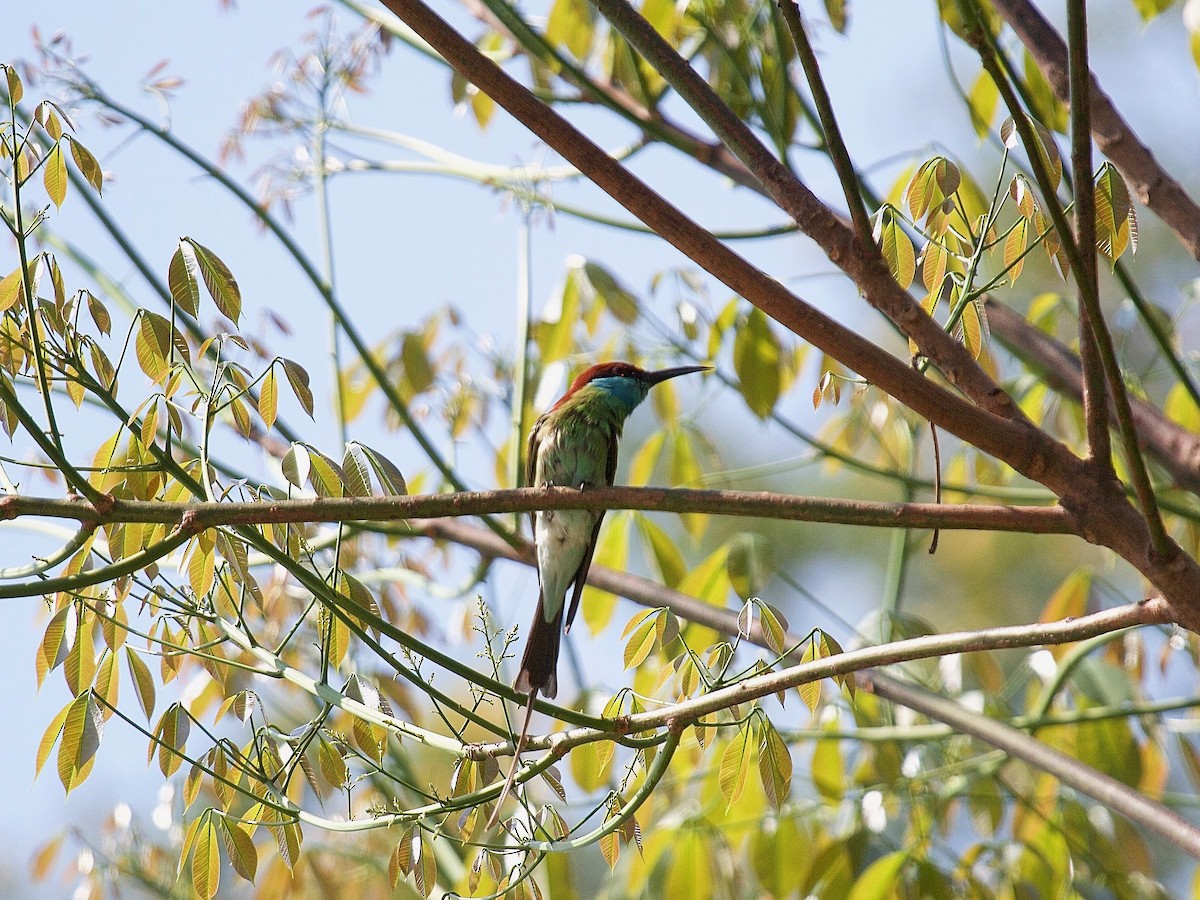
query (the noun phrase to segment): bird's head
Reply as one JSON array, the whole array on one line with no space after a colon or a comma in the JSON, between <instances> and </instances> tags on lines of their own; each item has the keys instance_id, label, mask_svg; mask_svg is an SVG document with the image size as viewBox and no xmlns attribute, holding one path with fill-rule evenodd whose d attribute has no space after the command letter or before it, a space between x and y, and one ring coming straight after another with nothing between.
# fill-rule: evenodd
<instances>
[{"instance_id":1,"label":"bird's head","mask_svg":"<svg viewBox=\"0 0 1200 900\"><path fill-rule=\"evenodd\" d=\"M631 410L644 400L652 386L681 375L711 370L711 366L699 365L683 366L653 371L647 371L627 362L602 362L587 368L575 378L566 394L556 403L557 407L585 388L591 387L602 391L625 404Z\"/></svg>"}]
</instances>

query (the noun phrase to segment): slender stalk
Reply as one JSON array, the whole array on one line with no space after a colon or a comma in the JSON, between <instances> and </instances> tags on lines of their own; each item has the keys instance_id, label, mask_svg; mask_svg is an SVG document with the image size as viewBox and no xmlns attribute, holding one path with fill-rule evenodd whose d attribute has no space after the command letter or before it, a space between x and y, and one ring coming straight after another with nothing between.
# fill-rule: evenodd
<instances>
[{"instance_id":1,"label":"slender stalk","mask_svg":"<svg viewBox=\"0 0 1200 900\"><path fill-rule=\"evenodd\" d=\"M530 375L528 357L531 328L531 277L532 273L531 208L523 205L521 221L518 229L517 282L516 358L512 372L512 411L509 458L509 486L514 487L524 484L523 447L527 429L525 420L527 388ZM520 528L519 516L513 519L513 532L518 532Z\"/></svg>"},{"instance_id":2,"label":"slender stalk","mask_svg":"<svg viewBox=\"0 0 1200 900\"><path fill-rule=\"evenodd\" d=\"M866 208L858 188L859 180L839 127L830 98L822 77L818 61L807 34L797 0L775 0L796 48L817 110L829 157L833 163L842 187L856 235L863 249L873 248L872 231Z\"/></svg>"},{"instance_id":3,"label":"slender stalk","mask_svg":"<svg viewBox=\"0 0 1200 900\"><path fill-rule=\"evenodd\" d=\"M313 181L324 273L323 280L332 295L336 292L335 264L326 154L328 127L326 105L328 85L326 71L319 95L319 106L321 114L313 135L314 169ZM345 391L340 345L340 327L337 317L330 311L329 326L329 349L335 395L335 413L340 445L344 447L348 440Z\"/></svg>"},{"instance_id":4,"label":"slender stalk","mask_svg":"<svg viewBox=\"0 0 1200 900\"><path fill-rule=\"evenodd\" d=\"M1070 41L1070 80L1071 156L1075 201L1075 232L1081 268L1076 277L1080 289L1079 320L1080 353L1083 373L1083 403L1090 459L1110 473L1113 469L1104 368L1099 353L1096 329L1092 322L1092 310L1100 310L1098 273L1095 246L1095 195L1092 183L1092 159L1086 7L1086 0L1067 0L1067 12Z\"/></svg>"},{"instance_id":5,"label":"slender stalk","mask_svg":"<svg viewBox=\"0 0 1200 900\"><path fill-rule=\"evenodd\" d=\"M1136 824L1154 832L1195 857L1200 857L1200 828L1162 805L1149 799L1134 789L1027 735L998 721L977 715L953 700L937 696L917 686L873 670L862 678L864 686L878 695L941 722L1051 774L1064 783L1099 801Z\"/></svg>"}]
</instances>

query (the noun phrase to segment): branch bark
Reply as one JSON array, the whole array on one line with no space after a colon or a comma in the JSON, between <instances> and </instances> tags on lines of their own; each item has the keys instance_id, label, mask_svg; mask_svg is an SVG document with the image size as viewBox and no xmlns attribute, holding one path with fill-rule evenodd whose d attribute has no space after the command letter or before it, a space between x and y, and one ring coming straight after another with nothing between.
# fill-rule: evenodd
<instances>
[{"instance_id":1,"label":"branch bark","mask_svg":"<svg viewBox=\"0 0 1200 900\"><path fill-rule=\"evenodd\" d=\"M580 509L629 509L683 513L690 512L784 520L884 527L992 530L1050 534L1074 534L1071 516L1059 507L877 502L756 492L605 486L582 491L561 486L387 497L356 497L230 502L174 502L114 500L100 508L83 499L60 499L13 495L0 498L0 521L26 516L73 519L94 525L116 523L150 523L174 525L193 534L208 527L284 523L375 521Z\"/></svg>"},{"instance_id":2,"label":"branch bark","mask_svg":"<svg viewBox=\"0 0 1200 900\"><path fill-rule=\"evenodd\" d=\"M1081 400L1083 382L1079 357L1067 347L1029 323L1020 315L1005 305L989 297L985 300L991 333L1013 353L1039 370L1046 383L1057 392ZM1168 419L1156 406L1132 396L1130 401L1136 429L1143 446L1169 473L1177 486L1200 494L1200 436Z\"/></svg>"}]
</instances>

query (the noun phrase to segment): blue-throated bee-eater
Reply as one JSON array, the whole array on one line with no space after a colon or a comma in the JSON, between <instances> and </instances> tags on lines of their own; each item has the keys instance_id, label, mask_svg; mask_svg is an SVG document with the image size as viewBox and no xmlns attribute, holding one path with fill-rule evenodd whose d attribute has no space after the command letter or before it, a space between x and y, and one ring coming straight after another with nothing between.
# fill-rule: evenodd
<instances>
[{"instance_id":1,"label":"blue-throated bee-eater","mask_svg":"<svg viewBox=\"0 0 1200 900\"><path fill-rule=\"evenodd\" d=\"M645 398L652 386L677 376L709 370L709 366L691 365L649 372L627 362L607 362L590 366L573 381L568 391L533 425L527 445L526 482L528 486L560 486L582 489L613 484L617 466L618 443L625 420ZM514 688L527 695L527 711L515 748L514 762L492 818L494 824L512 783L527 735L536 695L554 699L557 689L556 671L568 591L572 597L565 621L568 631L576 614L597 541L603 515L603 510L544 510L532 514L540 594L526 643L526 647Z\"/></svg>"}]
</instances>

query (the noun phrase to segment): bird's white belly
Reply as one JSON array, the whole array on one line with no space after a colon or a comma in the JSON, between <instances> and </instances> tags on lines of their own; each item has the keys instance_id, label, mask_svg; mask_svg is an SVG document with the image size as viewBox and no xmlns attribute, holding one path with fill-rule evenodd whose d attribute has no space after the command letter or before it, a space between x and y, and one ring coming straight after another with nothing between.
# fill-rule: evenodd
<instances>
[{"instance_id":1,"label":"bird's white belly","mask_svg":"<svg viewBox=\"0 0 1200 900\"><path fill-rule=\"evenodd\" d=\"M538 565L543 591L543 613L547 621L552 621L564 604L566 593L585 556L596 520L596 513L585 510L552 510L537 512L535 522L535 533Z\"/></svg>"}]
</instances>

